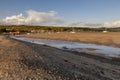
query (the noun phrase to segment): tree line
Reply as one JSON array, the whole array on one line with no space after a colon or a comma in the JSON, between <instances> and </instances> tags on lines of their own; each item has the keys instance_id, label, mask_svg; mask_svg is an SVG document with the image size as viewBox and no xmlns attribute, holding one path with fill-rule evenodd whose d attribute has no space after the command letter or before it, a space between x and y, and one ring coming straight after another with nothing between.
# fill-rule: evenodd
<instances>
[{"instance_id":1,"label":"tree line","mask_svg":"<svg viewBox=\"0 0 120 80\"><path fill-rule=\"evenodd\" d=\"M94 28L80 27L65 27L51 26L35 26L21 25L0 25L0 33L4 33L2 32L6 33L19 31L20 32L31 32L31 30L40 31L44 31L42 30L49 32L68 32L72 31L79 32L87 32L85 31L90 32L101 32L106 30L112 32L120 32L120 27L118 28L107 28L103 27L99 28Z\"/></svg>"}]
</instances>

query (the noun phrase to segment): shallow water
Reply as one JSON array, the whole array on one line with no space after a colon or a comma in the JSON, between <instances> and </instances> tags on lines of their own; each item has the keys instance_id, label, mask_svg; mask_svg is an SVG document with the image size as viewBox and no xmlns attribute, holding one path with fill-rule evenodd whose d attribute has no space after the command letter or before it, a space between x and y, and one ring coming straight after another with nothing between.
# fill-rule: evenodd
<instances>
[{"instance_id":1,"label":"shallow water","mask_svg":"<svg viewBox=\"0 0 120 80\"><path fill-rule=\"evenodd\" d=\"M15 39L24 41L38 44L46 45L57 48L67 50L71 50L81 52L87 52L100 54L104 54L108 56L116 57L120 57L120 48L111 46L100 45L92 44L83 43L77 42L66 41L60 40L56 40L44 39L40 39L30 38L20 37L12 36L10 37Z\"/></svg>"}]
</instances>

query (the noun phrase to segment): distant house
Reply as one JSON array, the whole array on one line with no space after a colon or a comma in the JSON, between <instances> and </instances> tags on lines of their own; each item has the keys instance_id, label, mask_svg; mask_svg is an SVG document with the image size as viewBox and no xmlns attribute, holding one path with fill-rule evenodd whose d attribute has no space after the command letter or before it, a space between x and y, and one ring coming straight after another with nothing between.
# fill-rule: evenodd
<instances>
[{"instance_id":1,"label":"distant house","mask_svg":"<svg viewBox=\"0 0 120 80\"><path fill-rule=\"evenodd\" d=\"M109 31L104 30L106 31L103 31L103 33L107 33Z\"/></svg>"},{"instance_id":2,"label":"distant house","mask_svg":"<svg viewBox=\"0 0 120 80\"><path fill-rule=\"evenodd\" d=\"M74 31L69 32L73 34L77 32Z\"/></svg>"},{"instance_id":3,"label":"distant house","mask_svg":"<svg viewBox=\"0 0 120 80\"><path fill-rule=\"evenodd\" d=\"M10 32L10 34L15 35L20 35L20 32Z\"/></svg>"},{"instance_id":4,"label":"distant house","mask_svg":"<svg viewBox=\"0 0 120 80\"><path fill-rule=\"evenodd\" d=\"M30 33L27 33L27 35L30 35Z\"/></svg>"},{"instance_id":5,"label":"distant house","mask_svg":"<svg viewBox=\"0 0 120 80\"><path fill-rule=\"evenodd\" d=\"M31 30L31 33L36 33L36 30Z\"/></svg>"}]
</instances>

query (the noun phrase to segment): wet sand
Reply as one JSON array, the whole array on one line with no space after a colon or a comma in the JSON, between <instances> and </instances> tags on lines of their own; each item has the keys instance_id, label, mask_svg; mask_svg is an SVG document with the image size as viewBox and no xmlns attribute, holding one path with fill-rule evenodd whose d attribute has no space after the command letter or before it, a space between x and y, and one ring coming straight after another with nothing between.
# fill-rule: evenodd
<instances>
[{"instance_id":1,"label":"wet sand","mask_svg":"<svg viewBox=\"0 0 120 80\"><path fill-rule=\"evenodd\" d=\"M89 55L85 53L80 53L68 51L61 50L44 45L39 45L26 42L19 41L7 38L3 36L0 36L0 64L1 62L0 69L0 79L3 80L45 80L119 80L120 78L120 62L118 61L113 60L93 55Z\"/></svg>"},{"instance_id":2,"label":"wet sand","mask_svg":"<svg viewBox=\"0 0 120 80\"><path fill-rule=\"evenodd\" d=\"M119 37L120 33L120 32L109 32L105 33L101 32L84 32L72 33L66 32L62 32L60 33L42 33L36 34L24 35L25 37L40 38L56 39L61 40L66 40L79 42L90 43L98 44L107 45L115 46L120 47L120 35Z\"/></svg>"}]
</instances>

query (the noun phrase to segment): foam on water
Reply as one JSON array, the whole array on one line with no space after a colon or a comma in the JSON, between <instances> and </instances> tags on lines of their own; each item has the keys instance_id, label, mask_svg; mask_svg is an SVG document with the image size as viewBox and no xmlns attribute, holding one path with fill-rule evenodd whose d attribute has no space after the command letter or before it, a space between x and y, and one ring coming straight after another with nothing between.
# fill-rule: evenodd
<instances>
[{"instance_id":1,"label":"foam on water","mask_svg":"<svg viewBox=\"0 0 120 80\"><path fill-rule=\"evenodd\" d=\"M12 38L19 40L33 43L38 44L46 45L57 48L62 49L72 50L80 52L88 52L99 53L97 54L101 53L104 54L108 56L116 57L120 57L120 48L111 46L100 45L92 44L83 43L77 42L65 41L61 40L57 40L43 39L28 38L23 37L9 36Z\"/></svg>"}]
</instances>

